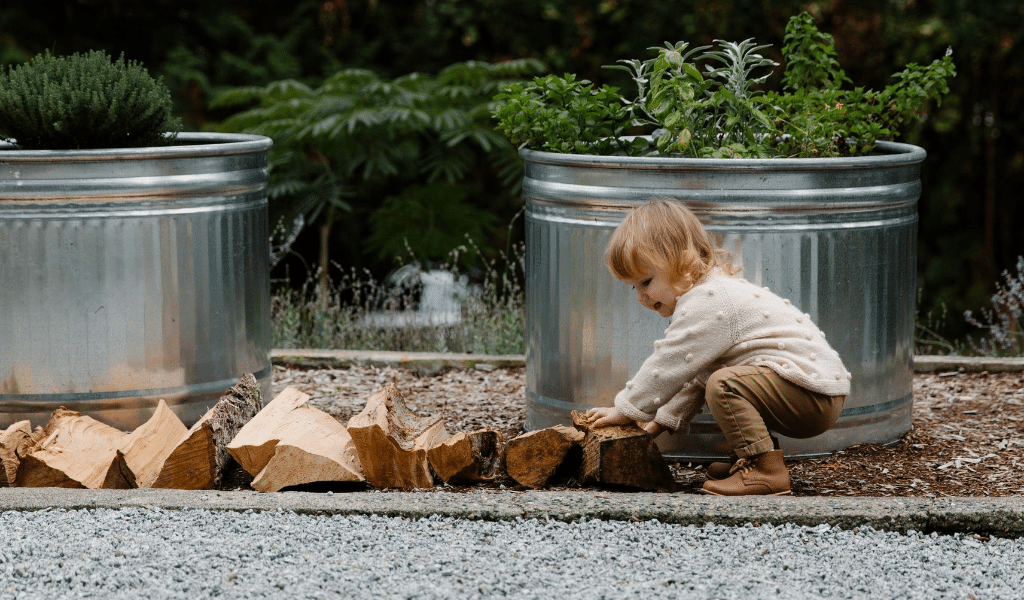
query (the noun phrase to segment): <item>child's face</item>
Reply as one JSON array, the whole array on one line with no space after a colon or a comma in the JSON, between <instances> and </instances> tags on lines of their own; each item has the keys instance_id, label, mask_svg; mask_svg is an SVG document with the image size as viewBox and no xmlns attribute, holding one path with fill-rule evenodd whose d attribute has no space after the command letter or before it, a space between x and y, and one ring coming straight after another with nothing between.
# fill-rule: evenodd
<instances>
[{"instance_id":1,"label":"child's face","mask_svg":"<svg viewBox=\"0 0 1024 600\"><path fill-rule=\"evenodd\" d=\"M655 311L663 317L670 317L674 311L678 294L672 285L670 280L665 273L653 268L648 268L642 271L643 275L636 279L625 281L635 289L638 302L645 307Z\"/></svg>"}]
</instances>

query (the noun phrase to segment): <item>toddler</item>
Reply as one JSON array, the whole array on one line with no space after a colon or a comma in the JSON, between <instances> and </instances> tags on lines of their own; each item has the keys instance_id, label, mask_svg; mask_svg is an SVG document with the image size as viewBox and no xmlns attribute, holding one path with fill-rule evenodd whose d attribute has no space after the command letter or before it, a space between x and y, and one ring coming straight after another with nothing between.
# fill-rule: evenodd
<instances>
[{"instance_id":1,"label":"toddler","mask_svg":"<svg viewBox=\"0 0 1024 600\"><path fill-rule=\"evenodd\" d=\"M791 482L780 451L770 431L794 438L809 438L825 432L837 421L850 388L850 374L810 317L773 292L733 276L738 270L693 213L682 204L668 198L656 198L632 210L614 232L604 256L612 275L634 287L639 303L671 320L664 337L654 343L654 352L616 396L613 407L590 409L585 416L596 427L636 422L654 437L666 430L684 432L705 401L731 449L732 463L711 463L702 492L717 495L789 495Z\"/></svg>"}]
</instances>

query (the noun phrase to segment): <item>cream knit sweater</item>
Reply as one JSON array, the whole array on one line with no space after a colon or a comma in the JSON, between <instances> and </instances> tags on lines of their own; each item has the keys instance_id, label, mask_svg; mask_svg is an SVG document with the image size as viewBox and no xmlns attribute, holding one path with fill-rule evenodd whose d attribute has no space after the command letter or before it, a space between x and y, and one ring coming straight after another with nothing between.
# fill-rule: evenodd
<instances>
[{"instance_id":1,"label":"cream knit sweater","mask_svg":"<svg viewBox=\"0 0 1024 600\"><path fill-rule=\"evenodd\" d=\"M716 269L704 280L679 297L664 338L655 342L653 354L647 358L637 373L616 396L615 405L623 414L637 421L655 421L674 431L686 431L689 421L702 409L706 381L714 371L726 366L755 365L767 366L789 381L810 390L832 396L849 394L851 375L845 368L837 352L830 347L823 332L788 300L742 279L729 277Z\"/></svg>"}]
</instances>

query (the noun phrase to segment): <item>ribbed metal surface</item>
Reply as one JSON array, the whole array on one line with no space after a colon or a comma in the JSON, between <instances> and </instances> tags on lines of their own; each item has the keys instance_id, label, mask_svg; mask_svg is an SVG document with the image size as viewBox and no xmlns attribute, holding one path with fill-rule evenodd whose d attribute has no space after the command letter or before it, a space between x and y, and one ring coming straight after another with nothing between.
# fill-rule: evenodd
<instances>
[{"instance_id":1,"label":"ribbed metal surface","mask_svg":"<svg viewBox=\"0 0 1024 600\"><path fill-rule=\"evenodd\" d=\"M812 315L853 374L852 391L839 422L827 433L809 440L783 440L787 456L813 456L861 443L884 443L896 440L911 427L913 333L916 285L917 202L921 191L919 171L926 152L915 146L882 142L884 155L837 159L737 160L595 157L524 151L526 212L527 429L536 429L567 422L569 411L611 405L618 389L636 372L669 322L637 304L631 288L611 277L603 262L603 252L613 230L630 208L657 194L684 201L710 229L720 235L747 279L768 287ZM693 421L690 435L662 436L659 443L668 457L701 459L725 456L729 449L707 411Z\"/></svg>"},{"instance_id":2,"label":"ribbed metal surface","mask_svg":"<svg viewBox=\"0 0 1024 600\"><path fill-rule=\"evenodd\" d=\"M43 426L54 408L64 405L126 430L148 419L160 398L166 400L188 425L195 421L244 373L254 372L267 394L270 390L269 236L267 218L268 138L245 134L181 134L178 145L162 148L52 152L0 149L0 426L27 418Z\"/></svg>"}]
</instances>

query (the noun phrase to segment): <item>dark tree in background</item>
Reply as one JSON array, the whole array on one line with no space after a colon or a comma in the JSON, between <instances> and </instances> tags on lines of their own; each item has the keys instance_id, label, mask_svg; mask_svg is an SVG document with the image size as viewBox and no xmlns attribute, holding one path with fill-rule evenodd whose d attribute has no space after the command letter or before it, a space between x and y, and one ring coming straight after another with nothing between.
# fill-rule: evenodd
<instances>
[{"instance_id":1,"label":"dark tree in background","mask_svg":"<svg viewBox=\"0 0 1024 600\"><path fill-rule=\"evenodd\" d=\"M841 64L855 84L878 89L909 62L928 63L950 47L959 73L943 106L925 117L901 140L924 146L929 154L922 171L924 190L920 205L919 267L922 316L949 310L944 332L953 338L967 332L961 311L986 305L1001 271L1013 268L1018 255L1024 254L1024 217L1018 203L1024 184L1024 146L1020 142L1024 117L1024 5L1018 0L990 0L968 3L957 0L760 0L409 0L401 3L378 0L204 0L130 2L115 0L9 0L0 5L0 64L20 62L46 49L59 54L98 48L142 62L171 87L179 112L191 128L203 128L226 119L230 113L209 108L210 99L223 89L293 78L315 86L340 68L364 67L388 78L416 71L434 74L456 61L475 60L491 62L524 57L540 59L555 73L572 72L599 82L627 86L618 73L600 68L621 58L647 57L647 48L680 39L703 45L717 38L737 41L751 37L772 44L776 59L788 17L804 10L813 13L821 29L835 36ZM498 219L513 208L503 199ZM475 201L487 208L487 197Z\"/></svg>"}]
</instances>

